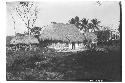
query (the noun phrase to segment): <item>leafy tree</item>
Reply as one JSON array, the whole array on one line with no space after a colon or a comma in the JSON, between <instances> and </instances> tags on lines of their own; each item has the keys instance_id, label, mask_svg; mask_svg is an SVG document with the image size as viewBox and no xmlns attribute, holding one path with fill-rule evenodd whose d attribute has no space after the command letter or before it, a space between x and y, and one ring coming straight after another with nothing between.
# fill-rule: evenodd
<instances>
[{"instance_id":1,"label":"leafy tree","mask_svg":"<svg viewBox=\"0 0 125 83\"><path fill-rule=\"evenodd\" d=\"M40 32L42 28L40 27L33 27L31 30L32 35L34 35L38 40L40 43L39 35L40 37Z\"/></svg>"},{"instance_id":2,"label":"leafy tree","mask_svg":"<svg viewBox=\"0 0 125 83\"><path fill-rule=\"evenodd\" d=\"M41 27L35 27L31 29L31 33L34 35L40 35Z\"/></svg>"},{"instance_id":3,"label":"leafy tree","mask_svg":"<svg viewBox=\"0 0 125 83\"><path fill-rule=\"evenodd\" d=\"M26 1L24 2L22 1L18 3L15 9L17 14L25 24L26 28L27 26L28 32L30 35L30 31L33 26L34 28L34 23L35 23L38 17L39 10L37 5L33 2L30 2Z\"/></svg>"},{"instance_id":4,"label":"leafy tree","mask_svg":"<svg viewBox=\"0 0 125 83\"><path fill-rule=\"evenodd\" d=\"M103 31L98 31L97 38L98 36L98 42L103 42L101 43L106 42L109 40L110 36L110 30L101 30Z\"/></svg>"}]
</instances>

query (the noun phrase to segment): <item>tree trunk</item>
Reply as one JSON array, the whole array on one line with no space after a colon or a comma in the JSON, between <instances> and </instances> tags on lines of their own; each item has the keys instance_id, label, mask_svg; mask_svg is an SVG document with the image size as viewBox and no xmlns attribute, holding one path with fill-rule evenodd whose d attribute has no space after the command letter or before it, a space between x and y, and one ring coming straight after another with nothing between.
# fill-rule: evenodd
<instances>
[{"instance_id":1,"label":"tree trunk","mask_svg":"<svg viewBox=\"0 0 125 83\"><path fill-rule=\"evenodd\" d=\"M16 36L15 24L15 20L14 22L14 32Z\"/></svg>"},{"instance_id":2,"label":"tree trunk","mask_svg":"<svg viewBox=\"0 0 125 83\"><path fill-rule=\"evenodd\" d=\"M30 51L32 49L32 45L30 43L29 47Z\"/></svg>"},{"instance_id":3,"label":"tree trunk","mask_svg":"<svg viewBox=\"0 0 125 83\"><path fill-rule=\"evenodd\" d=\"M29 27L28 29L28 36L29 34Z\"/></svg>"},{"instance_id":4,"label":"tree trunk","mask_svg":"<svg viewBox=\"0 0 125 83\"><path fill-rule=\"evenodd\" d=\"M28 20L28 26L27 24L28 31L28 35L30 35L30 31L29 22L31 20Z\"/></svg>"}]
</instances>

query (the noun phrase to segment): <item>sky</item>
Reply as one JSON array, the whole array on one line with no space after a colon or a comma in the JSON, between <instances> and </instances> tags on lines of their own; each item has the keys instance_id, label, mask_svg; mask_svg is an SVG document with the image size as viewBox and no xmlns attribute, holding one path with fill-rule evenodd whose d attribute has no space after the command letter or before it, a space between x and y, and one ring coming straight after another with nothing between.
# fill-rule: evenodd
<instances>
[{"instance_id":1,"label":"sky","mask_svg":"<svg viewBox=\"0 0 125 83\"><path fill-rule=\"evenodd\" d=\"M100 25L104 26L108 26L113 29L117 29L119 25L120 11L118 1L103 1L100 6L94 1L80 1L60 2L49 2L43 1L45 2L38 2L39 7L40 11L38 18L35 24L37 26L43 27L44 26L48 25L52 22L63 23L68 23L68 21L72 18L76 16L80 17L80 19L84 18L91 19L96 18L101 21ZM18 3L16 2L8 2L6 6L7 10L7 35L14 35L14 24L12 20L11 14L11 12L16 20L15 28L16 26L16 32L18 33L22 33L27 30L25 26L23 21L16 15L14 11L11 11L11 7L12 8Z\"/></svg>"}]
</instances>

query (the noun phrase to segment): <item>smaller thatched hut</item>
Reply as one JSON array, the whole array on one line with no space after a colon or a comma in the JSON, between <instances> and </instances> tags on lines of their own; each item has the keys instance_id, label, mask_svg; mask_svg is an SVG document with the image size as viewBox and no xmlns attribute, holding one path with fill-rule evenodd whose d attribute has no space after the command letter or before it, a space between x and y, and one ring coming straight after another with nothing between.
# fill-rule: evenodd
<instances>
[{"instance_id":1,"label":"smaller thatched hut","mask_svg":"<svg viewBox=\"0 0 125 83\"><path fill-rule=\"evenodd\" d=\"M71 47L71 49L75 49L76 45L76 44L81 43L85 40L85 38L83 34L79 32L78 28L74 25L72 24L67 24L59 23L55 23L57 24L52 24L43 28L41 32L40 39L44 41L45 40L49 40L56 41L54 40L61 41L62 41L69 44L69 49ZM65 45L62 45L59 47L63 46ZM56 43L54 46L57 45ZM70 46L71 44L72 46Z\"/></svg>"},{"instance_id":2,"label":"smaller thatched hut","mask_svg":"<svg viewBox=\"0 0 125 83\"><path fill-rule=\"evenodd\" d=\"M17 36L15 37L11 40L10 44L38 44L39 43L38 39L33 36Z\"/></svg>"},{"instance_id":3,"label":"smaller thatched hut","mask_svg":"<svg viewBox=\"0 0 125 83\"><path fill-rule=\"evenodd\" d=\"M24 47L29 46L30 50L31 48L32 47L30 46L35 45L39 43L38 39L33 36L16 36L13 38L12 39L10 42L10 44L17 46L18 46L19 50L23 45Z\"/></svg>"}]
</instances>

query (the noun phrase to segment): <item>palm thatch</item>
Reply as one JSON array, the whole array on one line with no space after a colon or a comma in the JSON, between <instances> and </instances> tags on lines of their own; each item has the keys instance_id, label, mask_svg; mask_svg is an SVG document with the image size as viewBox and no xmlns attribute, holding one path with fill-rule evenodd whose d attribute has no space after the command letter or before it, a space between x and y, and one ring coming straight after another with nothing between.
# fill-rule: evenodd
<instances>
[{"instance_id":1,"label":"palm thatch","mask_svg":"<svg viewBox=\"0 0 125 83\"><path fill-rule=\"evenodd\" d=\"M97 42L97 35L95 33L91 32L88 32L84 33L84 34L87 40L93 42Z\"/></svg>"},{"instance_id":2,"label":"palm thatch","mask_svg":"<svg viewBox=\"0 0 125 83\"><path fill-rule=\"evenodd\" d=\"M38 39L33 36L17 36L15 37L11 40L10 44L38 44L39 43Z\"/></svg>"},{"instance_id":3,"label":"palm thatch","mask_svg":"<svg viewBox=\"0 0 125 83\"><path fill-rule=\"evenodd\" d=\"M65 42L82 42L86 39L85 38L83 34L79 32L78 28L74 25L73 24L69 24L57 23L58 24L53 24L46 27L44 27L44 28L41 32L41 34L40 39L45 40L57 40Z\"/></svg>"}]
</instances>

